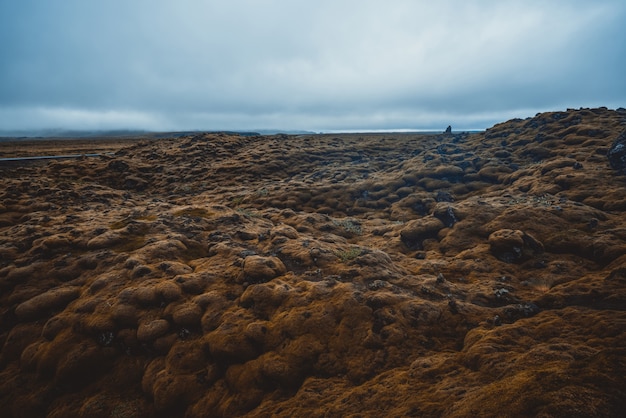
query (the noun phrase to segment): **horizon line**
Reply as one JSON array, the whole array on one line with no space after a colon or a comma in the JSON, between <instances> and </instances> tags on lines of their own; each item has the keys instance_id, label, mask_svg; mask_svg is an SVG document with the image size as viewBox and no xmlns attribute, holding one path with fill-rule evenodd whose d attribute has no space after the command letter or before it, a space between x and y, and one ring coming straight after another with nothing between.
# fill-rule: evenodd
<instances>
[{"instance_id":1,"label":"horizon line","mask_svg":"<svg viewBox=\"0 0 626 418\"><path fill-rule=\"evenodd\" d=\"M217 133L248 133L246 134L257 133L260 135L289 134L297 135L316 134L337 134L376 133L434 133L445 132L445 128L405 128L341 129L318 130L296 129L199 129L164 130L128 129L124 128L114 129L79 129L49 128L44 129L28 129L18 130L10 129L4 130L0 129L0 137L5 138L51 138L74 137L78 138L101 135L106 136L147 135L172 134ZM483 132L487 128L462 128L451 130L456 133L467 132Z\"/></svg>"}]
</instances>

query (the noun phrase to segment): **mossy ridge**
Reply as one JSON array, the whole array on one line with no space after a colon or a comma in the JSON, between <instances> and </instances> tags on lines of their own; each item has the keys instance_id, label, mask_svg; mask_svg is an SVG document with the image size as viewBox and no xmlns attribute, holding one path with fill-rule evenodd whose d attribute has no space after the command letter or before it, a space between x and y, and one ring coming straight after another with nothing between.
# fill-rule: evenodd
<instances>
[{"instance_id":1,"label":"mossy ridge","mask_svg":"<svg viewBox=\"0 0 626 418\"><path fill-rule=\"evenodd\" d=\"M184 216L189 217L193 217L208 218L216 214L215 213L207 210L208 209L197 207L190 207L188 208L182 209L174 212L173 215L177 217L181 217Z\"/></svg>"},{"instance_id":2,"label":"mossy ridge","mask_svg":"<svg viewBox=\"0 0 626 418\"><path fill-rule=\"evenodd\" d=\"M152 222L157 219L157 215L143 215L139 216L130 216L122 220L114 222L109 225L110 229L115 230L123 229L127 226L133 221L145 221Z\"/></svg>"},{"instance_id":3,"label":"mossy ridge","mask_svg":"<svg viewBox=\"0 0 626 418\"><path fill-rule=\"evenodd\" d=\"M121 243L112 247L112 250L118 253L122 253L131 252L135 251L143 247L146 243L146 238L144 234L133 236L123 240Z\"/></svg>"}]
</instances>

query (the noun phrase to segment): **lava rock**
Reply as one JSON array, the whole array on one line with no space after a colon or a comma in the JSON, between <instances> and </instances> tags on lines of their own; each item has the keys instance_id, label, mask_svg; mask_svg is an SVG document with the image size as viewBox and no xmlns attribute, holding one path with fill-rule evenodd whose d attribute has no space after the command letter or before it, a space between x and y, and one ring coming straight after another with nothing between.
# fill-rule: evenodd
<instances>
[{"instance_id":1,"label":"lava rock","mask_svg":"<svg viewBox=\"0 0 626 418\"><path fill-rule=\"evenodd\" d=\"M129 170L129 165L126 163L120 160L113 160L108 164L108 168L111 170L119 172L125 172Z\"/></svg>"},{"instance_id":2,"label":"lava rock","mask_svg":"<svg viewBox=\"0 0 626 418\"><path fill-rule=\"evenodd\" d=\"M243 266L244 279L250 282L257 283L267 282L286 273L287 269L281 260L276 257L265 257L256 255L252 255L245 258Z\"/></svg>"},{"instance_id":3,"label":"lava rock","mask_svg":"<svg viewBox=\"0 0 626 418\"><path fill-rule=\"evenodd\" d=\"M530 235L520 230L504 229L493 232L489 237L490 250L492 254L502 261L509 263L521 262L527 260L536 254L542 253L544 248L542 243Z\"/></svg>"},{"instance_id":4,"label":"lava rock","mask_svg":"<svg viewBox=\"0 0 626 418\"><path fill-rule=\"evenodd\" d=\"M541 310L538 305L532 302L522 303L510 306L505 309L503 313L507 320L511 321L515 321L519 319L532 317L539 313Z\"/></svg>"},{"instance_id":5,"label":"lava rock","mask_svg":"<svg viewBox=\"0 0 626 418\"><path fill-rule=\"evenodd\" d=\"M422 249L423 247L422 243L426 239L431 238L435 238L440 230L444 228L444 224L441 220L434 217L426 217L408 222L405 227L401 232L401 240L409 249Z\"/></svg>"},{"instance_id":6,"label":"lava rock","mask_svg":"<svg viewBox=\"0 0 626 418\"><path fill-rule=\"evenodd\" d=\"M441 190L437 192L436 199L437 202L454 202L454 198L451 193Z\"/></svg>"},{"instance_id":7,"label":"lava rock","mask_svg":"<svg viewBox=\"0 0 626 418\"><path fill-rule=\"evenodd\" d=\"M436 218L440 220L445 226L449 228L455 225L458 221L458 219L453 208L450 206L444 207L440 207L436 208L433 214Z\"/></svg>"},{"instance_id":8,"label":"lava rock","mask_svg":"<svg viewBox=\"0 0 626 418\"><path fill-rule=\"evenodd\" d=\"M608 152L607 156L609 160L610 165L613 169L618 171L622 173L622 174L626 174L626 130L624 130L613 143L611 147Z\"/></svg>"}]
</instances>

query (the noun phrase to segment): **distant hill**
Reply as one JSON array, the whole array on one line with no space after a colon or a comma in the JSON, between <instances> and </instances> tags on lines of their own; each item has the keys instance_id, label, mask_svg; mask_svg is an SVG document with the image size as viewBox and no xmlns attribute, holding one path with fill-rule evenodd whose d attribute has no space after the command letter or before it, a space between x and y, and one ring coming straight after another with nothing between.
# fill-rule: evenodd
<instances>
[{"instance_id":1,"label":"distant hill","mask_svg":"<svg viewBox=\"0 0 626 418\"><path fill-rule=\"evenodd\" d=\"M17 139L24 138L32 139L37 138L95 138L104 137L113 138L117 137L121 138L126 137L149 137L153 138L170 137L176 137L199 134L200 133L210 133L221 132L231 134L237 134L245 136L266 135L271 135L279 133L290 134L314 134L314 131L294 130L266 129L245 131L243 130L202 130L180 131L170 131L160 132L141 130L75 130L53 129L43 129L39 130L0 130L0 139L5 138Z\"/></svg>"}]
</instances>

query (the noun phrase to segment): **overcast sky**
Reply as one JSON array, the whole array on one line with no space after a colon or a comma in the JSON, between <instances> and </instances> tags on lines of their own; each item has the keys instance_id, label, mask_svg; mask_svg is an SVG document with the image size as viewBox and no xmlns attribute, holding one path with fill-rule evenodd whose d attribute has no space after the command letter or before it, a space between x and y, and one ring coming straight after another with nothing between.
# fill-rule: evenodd
<instances>
[{"instance_id":1,"label":"overcast sky","mask_svg":"<svg viewBox=\"0 0 626 418\"><path fill-rule=\"evenodd\" d=\"M518 1L496 0L302 0L0 0L0 130L55 128L78 129L210 130L279 128L321 131L336 130L407 129L484 128L514 117L526 117L542 111L584 107L626 107L626 0L522 0Z\"/></svg>"}]
</instances>

